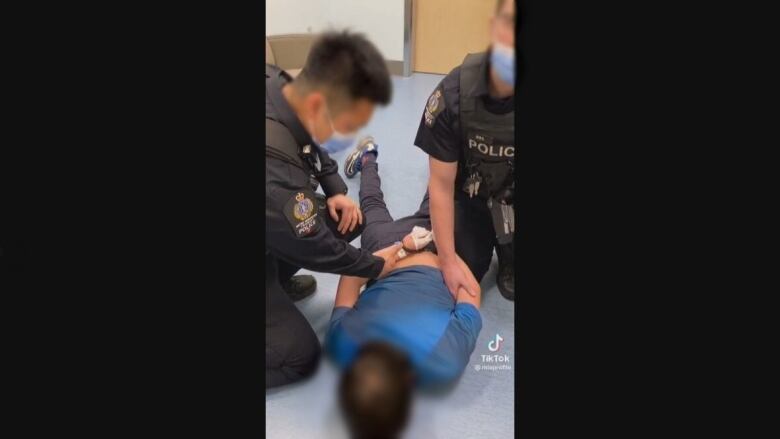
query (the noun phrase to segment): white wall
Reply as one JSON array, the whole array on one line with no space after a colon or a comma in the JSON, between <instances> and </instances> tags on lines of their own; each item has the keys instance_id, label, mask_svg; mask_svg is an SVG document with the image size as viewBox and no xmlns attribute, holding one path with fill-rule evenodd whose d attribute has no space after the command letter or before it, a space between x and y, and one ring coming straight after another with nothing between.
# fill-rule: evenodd
<instances>
[{"instance_id":1,"label":"white wall","mask_svg":"<svg viewBox=\"0 0 780 439\"><path fill-rule=\"evenodd\" d=\"M355 31L364 33L377 47L387 60L403 60L404 0L329 0L328 4L327 17L328 24L340 28L347 27Z\"/></svg>"},{"instance_id":2,"label":"white wall","mask_svg":"<svg viewBox=\"0 0 780 439\"><path fill-rule=\"evenodd\" d=\"M403 55L404 0L266 0L266 31L268 35L291 33L319 32L329 28L339 29L348 28L354 31L364 33L377 47L386 59L402 61Z\"/></svg>"},{"instance_id":3,"label":"white wall","mask_svg":"<svg viewBox=\"0 0 780 439\"><path fill-rule=\"evenodd\" d=\"M325 20L325 13L328 2L319 0L266 0L266 35L275 35L295 33L302 33L317 32L321 31L324 26Z\"/></svg>"}]
</instances>

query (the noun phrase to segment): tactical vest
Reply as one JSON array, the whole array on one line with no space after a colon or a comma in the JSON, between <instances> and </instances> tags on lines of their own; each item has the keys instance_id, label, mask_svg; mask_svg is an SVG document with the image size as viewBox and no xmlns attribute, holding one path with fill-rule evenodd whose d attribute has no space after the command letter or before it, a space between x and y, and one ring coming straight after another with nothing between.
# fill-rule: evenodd
<instances>
[{"instance_id":1,"label":"tactical vest","mask_svg":"<svg viewBox=\"0 0 780 439\"><path fill-rule=\"evenodd\" d=\"M266 138L266 156L275 158L302 169L307 175L312 176L318 168L319 159L316 154L312 149L311 145L299 145L286 126L276 120L265 118ZM271 98L273 102L276 95L271 93L270 87L280 87L279 81L273 76L273 70L266 66L266 92ZM274 104L278 106L278 102L274 102Z\"/></svg>"},{"instance_id":2,"label":"tactical vest","mask_svg":"<svg viewBox=\"0 0 780 439\"><path fill-rule=\"evenodd\" d=\"M312 175L312 168L310 163L303 158L307 156L298 145L292 135L284 125L274 120L265 118L266 138L266 156L278 159L301 169L308 174ZM307 144L304 148L311 147Z\"/></svg>"},{"instance_id":3,"label":"tactical vest","mask_svg":"<svg viewBox=\"0 0 780 439\"><path fill-rule=\"evenodd\" d=\"M485 108L482 96L476 96L473 91L477 83L484 80L482 66L488 60L485 52L466 55L460 70L460 109L459 113L462 136L465 146L463 165L462 170L465 182L462 190L469 192L468 186L473 183L472 177L480 181L475 195L487 199L512 186L515 153L514 138L514 111L501 115L491 113Z\"/></svg>"}]
</instances>

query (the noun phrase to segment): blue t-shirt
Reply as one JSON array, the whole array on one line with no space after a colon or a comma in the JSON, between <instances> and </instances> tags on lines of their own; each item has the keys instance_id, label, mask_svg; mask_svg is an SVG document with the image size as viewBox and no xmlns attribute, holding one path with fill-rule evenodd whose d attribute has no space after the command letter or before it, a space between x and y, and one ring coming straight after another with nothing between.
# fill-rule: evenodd
<instances>
[{"instance_id":1,"label":"blue t-shirt","mask_svg":"<svg viewBox=\"0 0 780 439\"><path fill-rule=\"evenodd\" d=\"M417 373L419 385L438 384L456 379L467 365L482 325L480 313L476 307L467 303L457 303L445 285L441 271L432 267L419 265L396 270L366 289L360 296L354 308L344 307L334 308L326 341L326 349L339 366L346 367L351 363L360 346L370 341L382 341L390 343L409 355L411 362Z\"/></svg>"}]
</instances>

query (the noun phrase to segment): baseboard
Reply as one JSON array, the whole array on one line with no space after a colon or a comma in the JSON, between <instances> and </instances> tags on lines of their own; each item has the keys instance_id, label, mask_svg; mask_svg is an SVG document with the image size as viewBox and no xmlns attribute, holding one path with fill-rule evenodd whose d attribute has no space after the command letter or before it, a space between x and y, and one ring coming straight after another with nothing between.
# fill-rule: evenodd
<instances>
[{"instance_id":1,"label":"baseboard","mask_svg":"<svg viewBox=\"0 0 780 439\"><path fill-rule=\"evenodd\" d=\"M395 60L385 60L386 64L391 75L403 76L404 68L404 62Z\"/></svg>"}]
</instances>

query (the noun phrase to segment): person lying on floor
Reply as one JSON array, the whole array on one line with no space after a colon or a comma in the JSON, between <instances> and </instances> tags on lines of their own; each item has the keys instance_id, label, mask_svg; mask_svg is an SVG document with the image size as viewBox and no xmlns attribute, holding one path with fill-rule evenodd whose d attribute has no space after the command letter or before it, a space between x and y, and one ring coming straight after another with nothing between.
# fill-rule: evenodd
<instances>
[{"instance_id":1,"label":"person lying on floor","mask_svg":"<svg viewBox=\"0 0 780 439\"><path fill-rule=\"evenodd\" d=\"M452 382L462 374L474 349L482 324L479 310L481 294L478 283L472 276L474 296L461 287L456 298L451 294L444 281L430 228L430 219L424 209L411 216L394 221L385 204L378 174L377 147L372 138L362 139L355 151L348 157L346 167L361 170L360 193L360 206L364 216L365 228L361 237L362 248L372 251L402 241L403 246L397 266L385 278L370 283L361 295L360 291L369 279L341 275L326 341L326 351L339 367L344 370L339 389L340 401L349 427L355 437L395 437L407 421L413 387L432 387ZM459 260L465 273L472 274L465 263Z\"/></svg>"}]
</instances>

